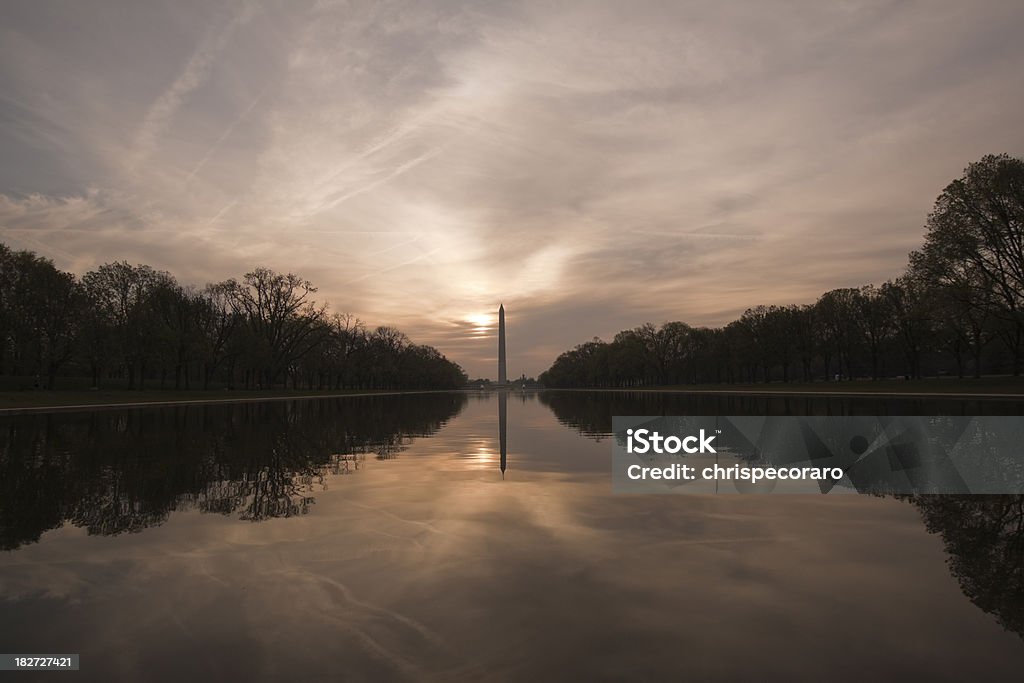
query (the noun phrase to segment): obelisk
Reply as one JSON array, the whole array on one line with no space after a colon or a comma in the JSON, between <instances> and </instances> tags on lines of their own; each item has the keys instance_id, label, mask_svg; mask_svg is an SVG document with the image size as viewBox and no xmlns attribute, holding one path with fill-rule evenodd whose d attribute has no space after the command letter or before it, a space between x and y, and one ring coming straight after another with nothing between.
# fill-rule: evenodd
<instances>
[{"instance_id":1,"label":"obelisk","mask_svg":"<svg viewBox=\"0 0 1024 683\"><path fill-rule=\"evenodd\" d=\"M506 361L506 347L504 311L503 304L499 305L498 317L499 321L498 330L498 383L502 385L507 384Z\"/></svg>"}]
</instances>

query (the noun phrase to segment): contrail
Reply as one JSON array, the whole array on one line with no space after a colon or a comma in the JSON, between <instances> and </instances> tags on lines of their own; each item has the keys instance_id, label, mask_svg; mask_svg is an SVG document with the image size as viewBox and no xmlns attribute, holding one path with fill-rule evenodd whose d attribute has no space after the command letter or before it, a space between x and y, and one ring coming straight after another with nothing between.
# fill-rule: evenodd
<instances>
[{"instance_id":1,"label":"contrail","mask_svg":"<svg viewBox=\"0 0 1024 683\"><path fill-rule=\"evenodd\" d=\"M331 184L348 169L360 161L368 158L398 142L420 127L420 122L429 115L430 111L424 111L415 115L411 121L407 121L390 129L385 133L370 143L367 147L351 157L317 183L318 187L322 188Z\"/></svg>"},{"instance_id":2,"label":"contrail","mask_svg":"<svg viewBox=\"0 0 1024 683\"><path fill-rule=\"evenodd\" d=\"M244 120L266 93L270 87L268 83L246 108L224 131L221 135L207 151L206 153L186 177L186 183L190 182L197 173L202 169L224 141L228 138L239 123Z\"/></svg>"},{"instance_id":3,"label":"contrail","mask_svg":"<svg viewBox=\"0 0 1024 683\"><path fill-rule=\"evenodd\" d=\"M239 203L238 198L226 204L207 222L207 226L212 225L228 211Z\"/></svg>"},{"instance_id":4,"label":"contrail","mask_svg":"<svg viewBox=\"0 0 1024 683\"><path fill-rule=\"evenodd\" d=\"M319 210L331 209L353 197L372 190L430 159L442 151L443 146L439 146L401 164L386 175L342 194L319 208Z\"/></svg>"},{"instance_id":5,"label":"contrail","mask_svg":"<svg viewBox=\"0 0 1024 683\"><path fill-rule=\"evenodd\" d=\"M412 264L430 256L442 250L440 246L428 252L424 252L409 260L383 269L378 269L359 277L346 281L340 285L344 286L355 283L381 274L387 272Z\"/></svg>"},{"instance_id":6,"label":"contrail","mask_svg":"<svg viewBox=\"0 0 1024 683\"><path fill-rule=\"evenodd\" d=\"M159 96L146 114L135 140L135 148L129 166L133 167L147 157L155 149L158 139L166 129L188 95L205 81L215 59L223 50L237 27L249 19L250 13L247 5L244 10L233 17L219 34L208 33L194 53L177 79Z\"/></svg>"}]
</instances>

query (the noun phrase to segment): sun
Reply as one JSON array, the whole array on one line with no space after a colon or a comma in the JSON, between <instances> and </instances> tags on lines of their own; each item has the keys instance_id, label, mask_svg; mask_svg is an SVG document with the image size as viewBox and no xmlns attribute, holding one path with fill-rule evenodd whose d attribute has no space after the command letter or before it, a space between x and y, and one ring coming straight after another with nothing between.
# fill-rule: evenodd
<instances>
[{"instance_id":1,"label":"sun","mask_svg":"<svg viewBox=\"0 0 1024 683\"><path fill-rule=\"evenodd\" d=\"M465 320L470 323L479 328L485 328L491 325L494 319L493 314L482 313L480 314L471 314L466 316Z\"/></svg>"},{"instance_id":2,"label":"sun","mask_svg":"<svg viewBox=\"0 0 1024 683\"><path fill-rule=\"evenodd\" d=\"M467 315L462 318L472 326L471 333L473 337L485 337L492 330L495 320L495 315L487 313L476 313Z\"/></svg>"}]
</instances>

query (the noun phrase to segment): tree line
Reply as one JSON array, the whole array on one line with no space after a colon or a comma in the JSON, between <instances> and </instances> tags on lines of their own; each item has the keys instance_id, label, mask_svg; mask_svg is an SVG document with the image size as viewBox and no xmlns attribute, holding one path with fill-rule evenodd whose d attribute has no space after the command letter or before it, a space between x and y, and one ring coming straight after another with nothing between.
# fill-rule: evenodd
<instances>
[{"instance_id":1,"label":"tree line","mask_svg":"<svg viewBox=\"0 0 1024 683\"><path fill-rule=\"evenodd\" d=\"M78 278L55 267L53 262L30 251L15 251L0 243L0 374L9 386L55 388L58 378L82 378L92 387L121 386L136 390L151 387L183 389L235 388L256 389L285 388L332 389L452 388L463 386L467 378L461 368L431 346L413 344L405 334L389 325L371 329L349 314L333 313L312 298L318 289L298 275L258 267L242 277L197 288L181 285L171 273L125 262L106 263Z\"/></svg>"},{"instance_id":2,"label":"tree line","mask_svg":"<svg viewBox=\"0 0 1024 683\"><path fill-rule=\"evenodd\" d=\"M693 326L675 320L657 327L650 323L618 333L610 343L595 338L561 354L539 380L548 387L629 387L707 383L755 383L891 377L918 378L931 374L963 376L1002 373L1020 375L1024 361L1024 160L1004 154L983 156L942 191L927 219L924 246L911 253L905 273L882 284L830 290L813 303L801 305L760 305L747 309L737 320L718 328Z\"/></svg>"}]
</instances>

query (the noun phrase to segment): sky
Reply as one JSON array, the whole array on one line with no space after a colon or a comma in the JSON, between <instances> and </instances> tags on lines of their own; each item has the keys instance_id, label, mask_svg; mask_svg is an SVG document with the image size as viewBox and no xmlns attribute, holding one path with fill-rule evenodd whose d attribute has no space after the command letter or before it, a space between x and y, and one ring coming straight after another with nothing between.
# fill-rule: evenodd
<instances>
[{"instance_id":1,"label":"sky","mask_svg":"<svg viewBox=\"0 0 1024 683\"><path fill-rule=\"evenodd\" d=\"M568 347L650 321L720 326L756 304L810 303L828 289L882 282L901 273L909 251L921 245L926 217L941 189L985 153L1024 155L1024 40L1024 2L992 1L535 2L429 1L134 2L14 0L0 6L0 242L35 251L76 274L115 260L149 264L195 286L239 276L259 265L308 277L332 310L351 313L370 325L395 324L417 342L433 344L474 376L496 377L496 309L507 308L509 376L538 374Z\"/></svg>"}]
</instances>

